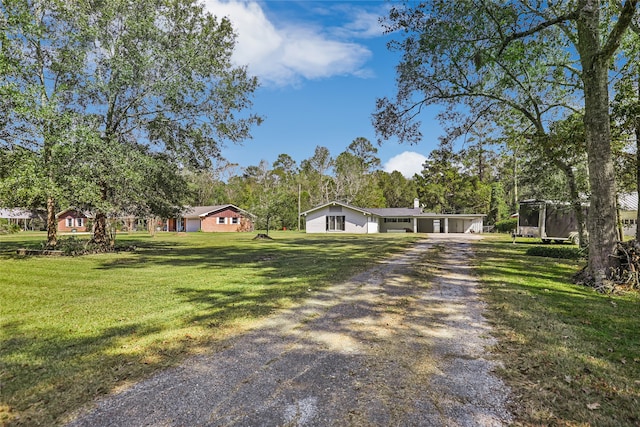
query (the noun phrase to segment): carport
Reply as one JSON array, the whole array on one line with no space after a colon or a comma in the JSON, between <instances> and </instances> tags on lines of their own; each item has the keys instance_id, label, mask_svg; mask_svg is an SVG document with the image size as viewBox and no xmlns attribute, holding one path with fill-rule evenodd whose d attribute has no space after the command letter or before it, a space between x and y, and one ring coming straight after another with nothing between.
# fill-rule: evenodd
<instances>
[{"instance_id":1,"label":"carport","mask_svg":"<svg viewBox=\"0 0 640 427\"><path fill-rule=\"evenodd\" d=\"M483 224L484 215L478 214L431 214L427 213L417 217L417 232L422 233L481 233Z\"/></svg>"}]
</instances>

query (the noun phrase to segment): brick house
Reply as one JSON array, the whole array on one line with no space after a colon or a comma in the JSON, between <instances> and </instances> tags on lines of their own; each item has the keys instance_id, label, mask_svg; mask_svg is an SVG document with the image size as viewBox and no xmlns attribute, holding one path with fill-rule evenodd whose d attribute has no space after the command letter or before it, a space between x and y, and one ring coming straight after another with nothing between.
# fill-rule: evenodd
<instances>
[{"instance_id":1,"label":"brick house","mask_svg":"<svg viewBox=\"0 0 640 427\"><path fill-rule=\"evenodd\" d=\"M224 205L187 207L180 217L168 219L164 230L174 232L178 231L191 232L199 231L208 232L230 232L253 231L254 215L231 204Z\"/></svg>"},{"instance_id":2,"label":"brick house","mask_svg":"<svg viewBox=\"0 0 640 427\"><path fill-rule=\"evenodd\" d=\"M58 232L85 232L89 231L88 224L89 215L74 209L66 209L56 215Z\"/></svg>"}]
</instances>

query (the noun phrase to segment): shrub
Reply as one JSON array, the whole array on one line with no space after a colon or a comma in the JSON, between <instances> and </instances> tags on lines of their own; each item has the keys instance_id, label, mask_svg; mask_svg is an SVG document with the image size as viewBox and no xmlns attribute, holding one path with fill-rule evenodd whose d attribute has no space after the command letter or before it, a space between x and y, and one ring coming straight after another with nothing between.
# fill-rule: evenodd
<instances>
[{"instance_id":1,"label":"shrub","mask_svg":"<svg viewBox=\"0 0 640 427\"><path fill-rule=\"evenodd\" d=\"M570 246L561 247L563 246L534 246L526 250L526 255L554 258L567 259L571 259L575 260L580 259L586 257L586 252L578 247Z\"/></svg>"},{"instance_id":2,"label":"shrub","mask_svg":"<svg viewBox=\"0 0 640 427\"><path fill-rule=\"evenodd\" d=\"M5 219L0 219L0 234L11 234L19 232L21 229L19 225L9 223L9 220Z\"/></svg>"},{"instance_id":3,"label":"shrub","mask_svg":"<svg viewBox=\"0 0 640 427\"><path fill-rule=\"evenodd\" d=\"M61 250L64 255L73 256L84 254L88 252L88 246L89 242L86 240L82 240L74 236L63 238L59 239L57 243L56 249Z\"/></svg>"},{"instance_id":4,"label":"shrub","mask_svg":"<svg viewBox=\"0 0 640 427\"><path fill-rule=\"evenodd\" d=\"M511 218L510 219L502 220L495 223L495 228L497 232L504 233L508 233L514 231L517 227L518 218Z\"/></svg>"}]
</instances>

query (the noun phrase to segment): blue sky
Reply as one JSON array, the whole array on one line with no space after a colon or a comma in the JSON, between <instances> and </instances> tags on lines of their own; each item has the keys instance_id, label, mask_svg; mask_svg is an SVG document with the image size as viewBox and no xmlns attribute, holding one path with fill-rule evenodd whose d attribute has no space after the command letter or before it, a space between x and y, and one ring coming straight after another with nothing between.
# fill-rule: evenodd
<instances>
[{"instance_id":1,"label":"blue sky","mask_svg":"<svg viewBox=\"0 0 640 427\"><path fill-rule=\"evenodd\" d=\"M386 44L390 37L383 34L378 19L391 7L388 1L275 0L250 1L204 0L207 9L218 17L229 16L238 34L238 42L234 55L234 62L248 65L250 73L260 78L261 86L255 95L253 112L265 117L264 123L253 130L253 138L240 146L230 144L221 152L226 159L243 167L257 165L262 159L272 164L280 153L287 153L298 163L312 156L317 145L327 147L335 158L357 137L365 137L375 144L376 136L370 120L378 97L393 96L395 92L395 67L398 62L398 54L387 51ZM411 146L389 141L377 148L384 170L399 170L409 177L421 169L420 165L437 144L442 129L435 119L437 109L432 108L422 116L424 140L418 145Z\"/></svg>"}]
</instances>

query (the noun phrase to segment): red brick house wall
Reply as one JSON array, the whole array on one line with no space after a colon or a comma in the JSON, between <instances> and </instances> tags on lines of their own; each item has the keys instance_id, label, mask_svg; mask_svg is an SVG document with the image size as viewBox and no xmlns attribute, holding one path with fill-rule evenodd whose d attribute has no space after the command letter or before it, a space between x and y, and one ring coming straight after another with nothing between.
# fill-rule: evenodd
<instances>
[{"instance_id":1,"label":"red brick house wall","mask_svg":"<svg viewBox=\"0 0 640 427\"><path fill-rule=\"evenodd\" d=\"M212 213L201 219L201 230L204 232L228 232L249 231L253 229L253 225L250 217L244 215L231 207L227 207L226 209ZM224 220L224 224L220 222Z\"/></svg>"},{"instance_id":2,"label":"red brick house wall","mask_svg":"<svg viewBox=\"0 0 640 427\"><path fill-rule=\"evenodd\" d=\"M83 214L76 211L71 210L59 214L57 219L58 221L57 225L59 232L73 232L74 230L77 232L88 232L87 221L87 217Z\"/></svg>"}]
</instances>

